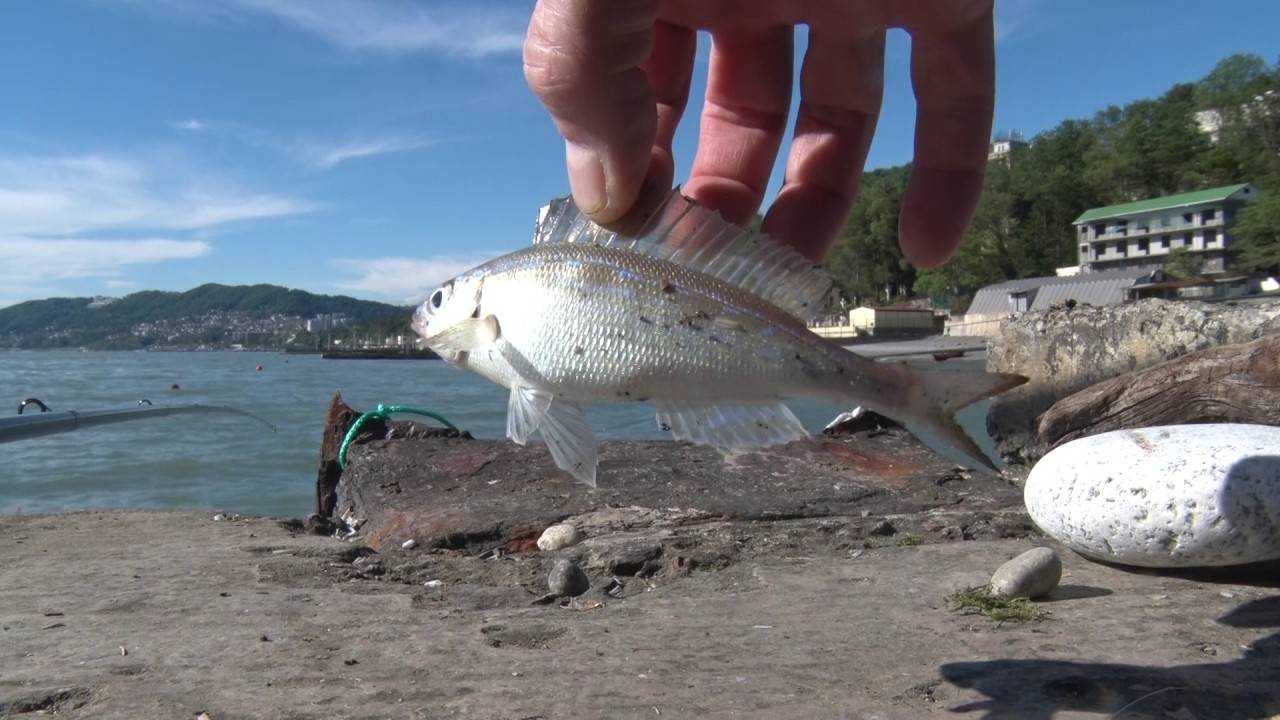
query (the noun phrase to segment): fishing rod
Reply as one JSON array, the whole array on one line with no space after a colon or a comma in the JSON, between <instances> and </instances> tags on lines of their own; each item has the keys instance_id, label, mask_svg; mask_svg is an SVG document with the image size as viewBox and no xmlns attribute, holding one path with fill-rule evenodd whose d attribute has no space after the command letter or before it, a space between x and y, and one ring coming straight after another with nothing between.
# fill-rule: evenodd
<instances>
[{"instance_id":1,"label":"fishing rod","mask_svg":"<svg viewBox=\"0 0 1280 720\"><path fill-rule=\"evenodd\" d=\"M17 417L0 418L0 444L10 442L104 425L178 415L195 414L212 414L235 415L249 418L266 426L275 432L276 428L268 421L252 413L232 407L197 404L169 406L153 406L149 400L140 400L136 408L57 412L50 410L46 404L33 397L20 403ZM29 405L36 405L41 409L41 413L24 415L23 410Z\"/></svg>"}]
</instances>

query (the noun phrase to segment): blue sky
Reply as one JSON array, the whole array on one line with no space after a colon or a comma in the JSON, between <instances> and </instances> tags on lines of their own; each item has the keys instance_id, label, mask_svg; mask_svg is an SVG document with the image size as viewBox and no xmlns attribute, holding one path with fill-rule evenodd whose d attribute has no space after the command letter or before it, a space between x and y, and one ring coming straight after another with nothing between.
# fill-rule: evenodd
<instances>
[{"instance_id":1,"label":"blue sky","mask_svg":"<svg viewBox=\"0 0 1280 720\"><path fill-rule=\"evenodd\" d=\"M187 289L204 282L275 284L405 303L418 299L441 280L485 258L526 244L538 206L567 190L561 141L522 79L519 48L532 2L459 0L17 0L6 4L0 36L0 305L46 296L122 294L141 289ZM1158 94L1175 82L1196 79L1231 52L1255 52L1274 62L1280 55L1280 5L1271 0L1245 0L1211 12L1203 2L998 0L998 127L1033 134L1065 118L1087 116L1102 107ZM888 48L885 103L868 167L901 164L911 159L913 104L907 76L909 38L893 32ZM678 173L687 171L695 148L701 76L676 143ZM705 75L708 39L703 37L697 72ZM782 180L780 162L770 193Z\"/></svg>"}]
</instances>

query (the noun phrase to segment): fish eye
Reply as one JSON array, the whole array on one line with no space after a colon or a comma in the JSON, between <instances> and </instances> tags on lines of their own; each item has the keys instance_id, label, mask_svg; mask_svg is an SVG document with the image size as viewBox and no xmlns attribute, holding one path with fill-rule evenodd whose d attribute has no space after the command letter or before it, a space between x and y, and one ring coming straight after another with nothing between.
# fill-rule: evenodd
<instances>
[{"instance_id":1,"label":"fish eye","mask_svg":"<svg viewBox=\"0 0 1280 720\"><path fill-rule=\"evenodd\" d=\"M444 296L444 292L443 288L438 289L430 296L429 301L430 307L434 310L438 310L443 303Z\"/></svg>"}]
</instances>

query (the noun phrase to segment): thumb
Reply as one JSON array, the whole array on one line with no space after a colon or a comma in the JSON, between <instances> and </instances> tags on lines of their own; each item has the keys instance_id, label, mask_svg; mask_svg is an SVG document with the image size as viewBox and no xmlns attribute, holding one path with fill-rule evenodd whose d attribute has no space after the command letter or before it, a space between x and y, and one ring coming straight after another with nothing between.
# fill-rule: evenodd
<instances>
[{"instance_id":1,"label":"thumb","mask_svg":"<svg viewBox=\"0 0 1280 720\"><path fill-rule=\"evenodd\" d=\"M549 111L566 143L566 162L574 200L583 212L601 224L617 220L634 205L648 168L657 125L654 92L642 67L652 48L658 0L539 0L533 14L524 47L524 73L531 89Z\"/></svg>"}]
</instances>

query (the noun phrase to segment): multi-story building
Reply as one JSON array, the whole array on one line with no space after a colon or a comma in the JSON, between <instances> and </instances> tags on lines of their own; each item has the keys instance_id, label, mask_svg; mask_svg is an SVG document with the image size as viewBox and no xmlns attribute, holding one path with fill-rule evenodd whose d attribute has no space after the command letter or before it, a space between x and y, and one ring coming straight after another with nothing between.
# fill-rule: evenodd
<instances>
[{"instance_id":1,"label":"multi-story building","mask_svg":"<svg viewBox=\"0 0 1280 720\"><path fill-rule=\"evenodd\" d=\"M1173 250L1184 248L1193 253L1201 260L1201 270L1205 273L1219 273L1227 270L1226 251L1231 242L1231 230L1240 208L1257 196L1257 188L1245 183L1087 210L1074 221L1081 270L1085 273L1161 266Z\"/></svg>"},{"instance_id":2,"label":"multi-story building","mask_svg":"<svg viewBox=\"0 0 1280 720\"><path fill-rule=\"evenodd\" d=\"M992 162L1007 162L1012 153L1016 148L1027 147L1028 143L1018 131L999 133L994 137L989 146L988 160Z\"/></svg>"}]
</instances>

